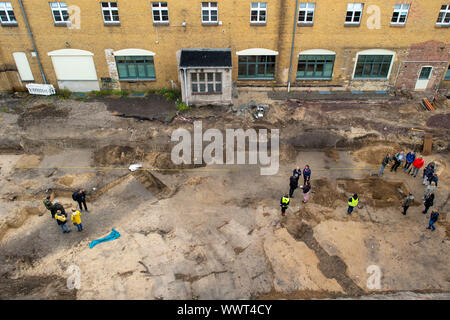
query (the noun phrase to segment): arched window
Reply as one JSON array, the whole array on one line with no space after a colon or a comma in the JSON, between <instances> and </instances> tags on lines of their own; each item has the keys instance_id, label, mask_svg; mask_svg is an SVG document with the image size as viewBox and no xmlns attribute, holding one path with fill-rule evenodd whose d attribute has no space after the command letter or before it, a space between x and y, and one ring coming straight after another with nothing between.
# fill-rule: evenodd
<instances>
[{"instance_id":1,"label":"arched window","mask_svg":"<svg viewBox=\"0 0 450 320\"><path fill-rule=\"evenodd\" d=\"M392 66L395 56L395 52L393 51L382 49L371 49L358 52L354 71L353 78L358 79L387 79L389 78Z\"/></svg>"},{"instance_id":2,"label":"arched window","mask_svg":"<svg viewBox=\"0 0 450 320\"><path fill-rule=\"evenodd\" d=\"M238 79L249 80L270 80L274 78L276 59L278 52L269 49L257 48L253 48L251 49L242 50L235 53L239 56L238 61L239 61L238 72Z\"/></svg>"},{"instance_id":3,"label":"arched window","mask_svg":"<svg viewBox=\"0 0 450 320\"><path fill-rule=\"evenodd\" d=\"M323 49L311 49L300 52L298 56L298 65L296 78L300 80L303 79L321 79L326 80L332 78L334 64L336 53L332 51Z\"/></svg>"}]
</instances>

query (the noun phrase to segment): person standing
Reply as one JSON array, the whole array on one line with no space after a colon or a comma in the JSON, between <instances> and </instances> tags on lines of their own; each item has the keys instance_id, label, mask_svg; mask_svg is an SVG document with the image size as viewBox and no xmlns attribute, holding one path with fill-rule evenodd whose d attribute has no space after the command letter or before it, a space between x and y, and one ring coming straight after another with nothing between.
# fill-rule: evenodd
<instances>
[{"instance_id":1,"label":"person standing","mask_svg":"<svg viewBox=\"0 0 450 320\"><path fill-rule=\"evenodd\" d=\"M440 213L436 211L432 211L430 216L429 225L427 228L428 229L432 229L432 231L435 231L436 227L435 229L434 223L438 221L439 214Z\"/></svg>"},{"instance_id":2,"label":"person standing","mask_svg":"<svg viewBox=\"0 0 450 320\"><path fill-rule=\"evenodd\" d=\"M295 176L291 176L290 179L290 186L289 197L292 198L293 198L293 194L295 189L298 188L298 180Z\"/></svg>"},{"instance_id":3,"label":"person standing","mask_svg":"<svg viewBox=\"0 0 450 320\"><path fill-rule=\"evenodd\" d=\"M402 161L404 161L404 152L402 151L398 153L394 156L394 165L392 166L390 171L392 172L392 171L396 172L398 167L401 165Z\"/></svg>"},{"instance_id":4,"label":"person standing","mask_svg":"<svg viewBox=\"0 0 450 320\"><path fill-rule=\"evenodd\" d=\"M311 170L309 165L306 165L304 169L303 170L304 184L305 186L307 182L310 182L311 174Z\"/></svg>"},{"instance_id":5,"label":"person standing","mask_svg":"<svg viewBox=\"0 0 450 320\"><path fill-rule=\"evenodd\" d=\"M410 205L412 205L414 201L414 197L412 193L410 192L408 196L404 199L403 204L402 203L403 210L402 214L405 215L406 215L408 209Z\"/></svg>"},{"instance_id":6,"label":"person standing","mask_svg":"<svg viewBox=\"0 0 450 320\"><path fill-rule=\"evenodd\" d=\"M423 184L426 185L427 185L429 180L433 177L434 173L434 166L435 168L434 162L432 162L427 165L428 166L424 169L423 174Z\"/></svg>"},{"instance_id":7,"label":"person standing","mask_svg":"<svg viewBox=\"0 0 450 320\"><path fill-rule=\"evenodd\" d=\"M403 171L404 169L405 173L410 167L415 159L416 156L414 152L412 151L411 151L406 155L406 159L404 167Z\"/></svg>"},{"instance_id":8,"label":"person standing","mask_svg":"<svg viewBox=\"0 0 450 320\"><path fill-rule=\"evenodd\" d=\"M72 197L74 201L78 202L78 204L81 212L83 209L82 205L84 205L85 211L88 212L89 212L86 205L86 195L84 190L82 188L74 193L73 193Z\"/></svg>"},{"instance_id":9,"label":"person standing","mask_svg":"<svg viewBox=\"0 0 450 320\"><path fill-rule=\"evenodd\" d=\"M355 193L352 197L348 199L348 211L347 209L348 214L351 214L356 206L358 205L358 195Z\"/></svg>"},{"instance_id":10,"label":"person standing","mask_svg":"<svg viewBox=\"0 0 450 320\"><path fill-rule=\"evenodd\" d=\"M424 192L424 196L423 199L425 200L428 196L429 194L434 193L435 188L436 190L436 185L434 181L430 183L426 188Z\"/></svg>"},{"instance_id":11,"label":"person standing","mask_svg":"<svg viewBox=\"0 0 450 320\"><path fill-rule=\"evenodd\" d=\"M282 216L286 216L285 212L289 206L290 200L288 196L289 195L284 195L286 196L281 197L280 204L281 208L281 212Z\"/></svg>"},{"instance_id":12,"label":"person standing","mask_svg":"<svg viewBox=\"0 0 450 320\"><path fill-rule=\"evenodd\" d=\"M413 161L412 165L408 171L408 175L412 169L411 177L412 176L414 176L416 178L420 168L424 165L424 159L419 154L418 158L417 158Z\"/></svg>"},{"instance_id":13,"label":"person standing","mask_svg":"<svg viewBox=\"0 0 450 320\"><path fill-rule=\"evenodd\" d=\"M67 215L58 210L55 214L55 218L59 226L63 233L68 233L72 231L69 229L67 225Z\"/></svg>"},{"instance_id":14,"label":"person standing","mask_svg":"<svg viewBox=\"0 0 450 320\"><path fill-rule=\"evenodd\" d=\"M385 168L391 160L391 157L389 153L388 152L382 161L381 168L380 166L379 176L383 176L383 173Z\"/></svg>"},{"instance_id":15,"label":"person standing","mask_svg":"<svg viewBox=\"0 0 450 320\"><path fill-rule=\"evenodd\" d=\"M49 194L43 201L43 203L45 207L52 215L53 218L52 210L52 207L53 205L50 199L51 199L51 197Z\"/></svg>"},{"instance_id":16,"label":"person standing","mask_svg":"<svg viewBox=\"0 0 450 320\"><path fill-rule=\"evenodd\" d=\"M435 197L433 192L426 197L426 198L424 202L425 210L421 212L424 214L426 214L428 210L432 205L433 207L434 201L434 197Z\"/></svg>"},{"instance_id":17,"label":"person standing","mask_svg":"<svg viewBox=\"0 0 450 320\"><path fill-rule=\"evenodd\" d=\"M66 213L64 207L60 204L58 200L54 200L54 203L51 208L51 212L52 218L55 218L55 215L57 211L59 211L63 214L65 215Z\"/></svg>"},{"instance_id":18,"label":"person standing","mask_svg":"<svg viewBox=\"0 0 450 320\"><path fill-rule=\"evenodd\" d=\"M433 173L433 174L428 181L430 184L433 183L436 185L437 188L438 182L438 177L436 173Z\"/></svg>"},{"instance_id":19,"label":"person standing","mask_svg":"<svg viewBox=\"0 0 450 320\"><path fill-rule=\"evenodd\" d=\"M303 191L303 203L307 203L307 202L309 199L309 197L311 189L310 181L306 181L306 184L300 187Z\"/></svg>"},{"instance_id":20,"label":"person standing","mask_svg":"<svg viewBox=\"0 0 450 320\"><path fill-rule=\"evenodd\" d=\"M76 210L77 209L72 209L72 213L71 218L72 223L76 226L79 232L83 230L83 227L81 221L81 215L80 211Z\"/></svg>"},{"instance_id":21,"label":"person standing","mask_svg":"<svg viewBox=\"0 0 450 320\"><path fill-rule=\"evenodd\" d=\"M297 165L296 169L293 170L293 175L297 180L298 181L302 173L300 167L298 166Z\"/></svg>"}]
</instances>

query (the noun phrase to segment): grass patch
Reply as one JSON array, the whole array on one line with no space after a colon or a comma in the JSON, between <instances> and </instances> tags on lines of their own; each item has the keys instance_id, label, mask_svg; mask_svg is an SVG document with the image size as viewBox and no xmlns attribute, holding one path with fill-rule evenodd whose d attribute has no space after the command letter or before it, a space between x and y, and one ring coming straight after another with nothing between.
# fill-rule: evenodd
<instances>
[{"instance_id":1,"label":"grass patch","mask_svg":"<svg viewBox=\"0 0 450 320\"><path fill-rule=\"evenodd\" d=\"M164 89L155 90L154 92L165 96L167 100L172 101L177 101L181 99L181 91L173 89L169 89L163 88Z\"/></svg>"},{"instance_id":2,"label":"grass patch","mask_svg":"<svg viewBox=\"0 0 450 320\"><path fill-rule=\"evenodd\" d=\"M4 113L8 113L8 109L7 108L3 108L0 110Z\"/></svg>"},{"instance_id":3,"label":"grass patch","mask_svg":"<svg viewBox=\"0 0 450 320\"><path fill-rule=\"evenodd\" d=\"M176 107L180 112L184 112L190 110L190 107L186 105L183 101L179 100L177 100L176 103Z\"/></svg>"},{"instance_id":4,"label":"grass patch","mask_svg":"<svg viewBox=\"0 0 450 320\"><path fill-rule=\"evenodd\" d=\"M58 97L62 99L69 99L71 97L72 93L70 90L66 89L58 89L57 92Z\"/></svg>"}]
</instances>

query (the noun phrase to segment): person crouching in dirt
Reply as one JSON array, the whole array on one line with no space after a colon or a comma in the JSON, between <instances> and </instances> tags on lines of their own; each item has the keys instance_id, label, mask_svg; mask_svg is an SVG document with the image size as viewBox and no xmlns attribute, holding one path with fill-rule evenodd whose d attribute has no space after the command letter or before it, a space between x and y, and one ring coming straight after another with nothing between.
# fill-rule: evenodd
<instances>
[{"instance_id":1,"label":"person crouching in dirt","mask_svg":"<svg viewBox=\"0 0 450 320\"><path fill-rule=\"evenodd\" d=\"M348 199L348 211L347 209L348 214L351 214L356 206L358 205L358 195L355 193L352 197Z\"/></svg>"},{"instance_id":2,"label":"person crouching in dirt","mask_svg":"<svg viewBox=\"0 0 450 320\"><path fill-rule=\"evenodd\" d=\"M290 186L289 197L292 198L293 198L293 194L295 189L298 188L298 180L295 176L291 176L290 179Z\"/></svg>"},{"instance_id":3,"label":"person crouching in dirt","mask_svg":"<svg viewBox=\"0 0 450 320\"><path fill-rule=\"evenodd\" d=\"M310 165L306 165L304 169L303 169L304 185L306 185L306 182L309 182L311 177L311 170L309 166Z\"/></svg>"},{"instance_id":4,"label":"person crouching in dirt","mask_svg":"<svg viewBox=\"0 0 450 320\"><path fill-rule=\"evenodd\" d=\"M72 231L69 229L67 225L67 215L58 210L55 214L55 218L59 226L63 233L68 233Z\"/></svg>"},{"instance_id":5,"label":"person crouching in dirt","mask_svg":"<svg viewBox=\"0 0 450 320\"><path fill-rule=\"evenodd\" d=\"M82 210L83 212L82 204L84 204L85 211L88 212L89 212L86 205L86 195L83 189L81 189L72 194L72 197L74 201L78 202L78 204L81 212Z\"/></svg>"},{"instance_id":6,"label":"person crouching in dirt","mask_svg":"<svg viewBox=\"0 0 450 320\"><path fill-rule=\"evenodd\" d=\"M411 151L406 155L406 159L405 164L403 169L405 173L406 172L410 167L414 160L415 160L416 156L414 152L415 151Z\"/></svg>"},{"instance_id":7,"label":"person crouching in dirt","mask_svg":"<svg viewBox=\"0 0 450 320\"><path fill-rule=\"evenodd\" d=\"M280 204L281 210L281 214L282 216L286 216L285 211L286 213L287 208L289 207L290 199L287 194L285 196L281 197Z\"/></svg>"},{"instance_id":8,"label":"person crouching in dirt","mask_svg":"<svg viewBox=\"0 0 450 320\"><path fill-rule=\"evenodd\" d=\"M391 156L388 152L382 161L381 167L380 168L379 175L380 177L384 175L383 174L385 168L389 163L392 159L391 160Z\"/></svg>"},{"instance_id":9,"label":"person crouching in dirt","mask_svg":"<svg viewBox=\"0 0 450 320\"><path fill-rule=\"evenodd\" d=\"M414 201L414 197L412 193L410 192L408 196L404 199L403 204L402 203L403 210L402 214L405 215L406 215L408 208L412 205Z\"/></svg>"},{"instance_id":10,"label":"person crouching in dirt","mask_svg":"<svg viewBox=\"0 0 450 320\"><path fill-rule=\"evenodd\" d=\"M432 211L430 216L429 225L427 228L428 229L432 229L432 231L435 231L436 227L435 229L434 223L438 221L439 214L440 213L436 211Z\"/></svg>"},{"instance_id":11,"label":"person crouching in dirt","mask_svg":"<svg viewBox=\"0 0 450 320\"><path fill-rule=\"evenodd\" d=\"M45 207L52 215L52 218L54 214L52 212L52 207L53 205L50 199L51 199L51 196L50 195L46 197L43 201L43 203Z\"/></svg>"},{"instance_id":12,"label":"person crouching in dirt","mask_svg":"<svg viewBox=\"0 0 450 320\"><path fill-rule=\"evenodd\" d=\"M392 172L392 171L396 172L397 170L397 169L405 159L404 153L403 151L396 154L393 159L394 161L394 165L392 166L390 171Z\"/></svg>"},{"instance_id":13,"label":"person crouching in dirt","mask_svg":"<svg viewBox=\"0 0 450 320\"><path fill-rule=\"evenodd\" d=\"M55 215L57 211L59 211L65 215L66 214L65 211L64 207L60 204L58 200L55 200L54 203L51 208L51 212L52 218L55 218Z\"/></svg>"},{"instance_id":14,"label":"person crouching in dirt","mask_svg":"<svg viewBox=\"0 0 450 320\"><path fill-rule=\"evenodd\" d=\"M307 203L307 202L309 199L309 197L311 189L310 181L306 181L305 185L299 187L303 190L303 203Z\"/></svg>"},{"instance_id":15,"label":"person crouching in dirt","mask_svg":"<svg viewBox=\"0 0 450 320\"><path fill-rule=\"evenodd\" d=\"M71 218L72 223L76 226L79 232L83 230L83 227L81 221L81 215L80 211L76 210L77 209L72 209L72 213Z\"/></svg>"}]
</instances>

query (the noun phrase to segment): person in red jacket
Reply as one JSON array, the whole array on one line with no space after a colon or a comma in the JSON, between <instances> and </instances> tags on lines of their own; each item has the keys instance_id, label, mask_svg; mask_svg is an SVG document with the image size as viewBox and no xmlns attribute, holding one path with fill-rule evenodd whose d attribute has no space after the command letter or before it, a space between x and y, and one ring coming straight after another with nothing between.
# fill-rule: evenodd
<instances>
[{"instance_id":1,"label":"person in red jacket","mask_svg":"<svg viewBox=\"0 0 450 320\"><path fill-rule=\"evenodd\" d=\"M411 176L412 176L416 177L419 170L424 164L424 159L421 157L423 156L419 156L413 161L412 165L409 170L408 173L409 174L412 168L412 171Z\"/></svg>"}]
</instances>

